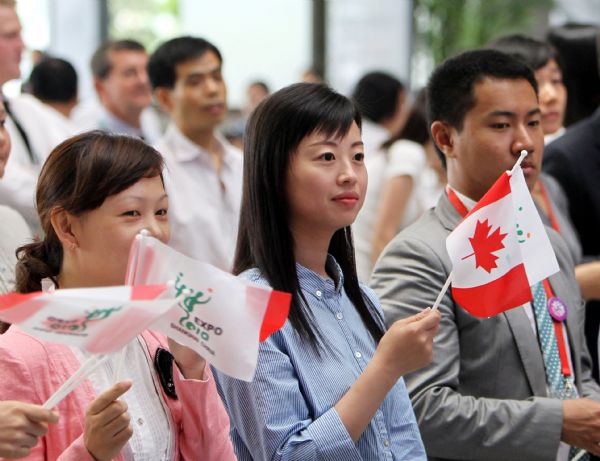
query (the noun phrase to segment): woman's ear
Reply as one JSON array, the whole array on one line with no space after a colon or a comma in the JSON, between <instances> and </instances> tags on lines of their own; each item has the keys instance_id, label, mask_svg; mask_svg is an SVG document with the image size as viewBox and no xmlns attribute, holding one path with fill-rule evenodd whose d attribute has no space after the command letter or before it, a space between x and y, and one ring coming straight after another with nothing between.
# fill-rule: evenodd
<instances>
[{"instance_id":1,"label":"woman's ear","mask_svg":"<svg viewBox=\"0 0 600 461\"><path fill-rule=\"evenodd\" d=\"M79 218L71 214L61 207L54 207L50 213L50 220L53 228L64 249L68 249L75 250L79 245L77 238L74 232L73 233L74 221Z\"/></svg>"},{"instance_id":2,"label":"woman's ear","mask_svg":"<svg viewBox=\"0 0 600 461\"><path fill-rule=\"evenodd\" d=\"M454 157L453 128L446 123L441 121L434 121L431 126L431 132L432 138L434 142L437 146L444 154L448 158Z\"/></svg>"}]
</instances>

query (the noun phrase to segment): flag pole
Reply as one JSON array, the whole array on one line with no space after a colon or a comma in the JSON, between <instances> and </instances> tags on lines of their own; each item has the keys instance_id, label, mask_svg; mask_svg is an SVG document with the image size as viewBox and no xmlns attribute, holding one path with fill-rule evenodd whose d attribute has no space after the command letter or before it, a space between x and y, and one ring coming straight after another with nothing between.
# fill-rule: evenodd
<instances>
[{"instance_id":1,"label":"flag pole","mask_svg":"<svg viewBox=\"0 0 600 461\"><path fill-rule=\"evenodd\" d=\"M528 154L527 150L523 149L525 150L521 150L520 155L520 156L515 164L508 174L512 175L516 170L518 166L519 168L523 160Z\"/></svg>"},{"instance_id":2,"label":"flag pole","mask_svg":"<svg viewBox=\"0 0 600 461\"><path fill-rule=\"evenodd\" d=\"M437 310L441 302L441 300L447 291L452 280L453 272L451 271L447 278L447 279L431 309L433 311Z\"/></svg>"},{"instance_id":3,"label":"flag pole","mask_svg":"<svg viewBox=\"0 0 600 461\"><path fill-rule=\"evenodd\" d=\"M121 379L126 357L126 351L127 345L125 345L120 351L116 353L117 357L116 358L116 367L113 376L113 382L116 383ZM136 269L142 265L140 261L142 258L138 250L138 254L136 254L136 259L130 268L126 276L125 285L133 286L135 281ZM138 235L136 235L136 239L145 237L150 235L149 231L144 228L139 231Z\"/></svg>"},{"instance_id":4,"label":"flag pole","mask_svg":"<svg viewBox=\"0 0 600 461\"><path fill-rule=\"evenodd\" d=\"M54 408L57 405L67 396L83 381L93 372L108 359L109 355L93 355L83 362L78 370L66 380L44 404L42 407L49 410Z\"/></svg>"}]
</instances>

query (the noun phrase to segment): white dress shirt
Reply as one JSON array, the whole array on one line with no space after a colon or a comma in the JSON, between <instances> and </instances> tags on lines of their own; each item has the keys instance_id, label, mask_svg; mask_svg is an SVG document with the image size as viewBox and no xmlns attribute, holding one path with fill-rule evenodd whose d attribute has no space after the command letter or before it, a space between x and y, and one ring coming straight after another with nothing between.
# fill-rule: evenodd
<instances>
[{"instance_id":1,"label":"white dress shirt","mask_svg":"<svg viewBox=\"0 0 600 461\"><path fill-rule=\"evenodd\" d=\"M209 263L223 270L230 271L232 266L237 236L242 186L242 169L243 159L241 151L231 145L220 135L216 136L222 147L223 154L221 172L217 173L210 155L207 151L184 136L172 122L155 147L164 156L166 168L164 174L166 190L169 196L169 217L171 229L170 246L180 252L198 260Z\"/></svg>"},{"instance_id":2,"label":"white dress shirt","mask_svg":"<svg viewBox=\"0 0 600 461\"><path fill-rule=\"evenodd\" d=\"M14 290L15 276L15 266L17 262L15 251L19 246L32 242L31 231L20 214L13 209L5 206L0 205L0 294L4 294Z\"/></svg>"},{"instance_id":3,"label":"white dress shirt","mask_svg":"<svg viewBox=\"0 0 600 461\"><path fill-rule=\"evenodd\" d=\"M126 369L119 380L131 380L133 384L132 388L118 399L126 402L133 430L133 434L121 452L126 461L167 461L172 459L176 441L175 429L172 427L170 411L162 401L160 386L156 376L153 372L153 365L142 339L138 336L125 346L126 350ZM114 383L114 373L120 352L111 357L89 376L92 385L97 396L109 389ZM77 358L83 363L91 355L73 347L71 349Z\"/></svg>"},{"instance_id":4,"label":"white dress shirt","mask_svg":"<svg viewBox=\"0 0 600 461\"><path fill-rule=\"evenodd\" d=\"M9 206L15 209L23 216L30 227L35 232L39 232L40 228L38 215L34 203L35 190L40 169L45 159L55 146L74 134L76 130L66 119L30 95L23 94L15 98L9 98L10 109L25 132L32 150L32 159L21 134L11 116L7 117L7 127L11 140L11 152L6 167L4 176L0 182L0 204Z\"/></svg>"}]
</instances>

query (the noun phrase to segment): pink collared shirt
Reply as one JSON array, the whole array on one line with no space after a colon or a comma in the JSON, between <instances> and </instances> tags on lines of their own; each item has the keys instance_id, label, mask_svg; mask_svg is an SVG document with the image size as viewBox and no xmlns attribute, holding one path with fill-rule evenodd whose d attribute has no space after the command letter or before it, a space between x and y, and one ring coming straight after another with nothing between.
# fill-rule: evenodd
<instances>
[{"instance_id":1,"label":"pink collared shirt","mask_svg":"<svg viewBox=\"0 0 600 461\"><path fill-rule=\"evenodd\" d=\"M219 461L236 459L229 436L229 420L217 392L211 372L207 367L207 381L182 379L176 368L173 373L178 400L168 398L161 389L162 397L170 412L173 425L177 431L174 461L196 460ZM8 332L0 336L0 395L3 400L15 400L43 404L62 383L78 369L80 363L69 347L38 340L12 325ZM83 437L86 408L96 396L91 383L87 379L56 407L61 419L57 424L49 426L49 431L24 460L95 461L84 445ZM152 358L158 347L166 347L166 338L154 332L144 331L141 336ZM114 460L125 461L120 453Z\"/></svg>"}]
</instances>

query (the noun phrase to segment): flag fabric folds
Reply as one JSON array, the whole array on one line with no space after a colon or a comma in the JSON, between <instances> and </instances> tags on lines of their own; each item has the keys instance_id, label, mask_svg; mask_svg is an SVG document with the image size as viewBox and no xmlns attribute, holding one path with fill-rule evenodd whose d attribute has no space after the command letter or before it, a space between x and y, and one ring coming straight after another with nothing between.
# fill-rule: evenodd
<instances>
[{"instance_id":1,"label":"flag fabric folds","mask_svg":"<svg viewBox=\"0 0 600 461\"><path fill-rule=\"evenodd\" d=\"M558 271L559 266L545 229L527 187L522 170L519 165L512 171L503 174L447 238L446 245L453 267L452 274L452 294L456 302L473 315L479 317L489 317L532 300L531 286Z\"/></svg>"},{"instance_id":2,"label":"flag fabric folds","mask_svg":"<svg viewBox=\"0 0 600 461\"><path fill-rule=\"evenodd\" d=\"M133 285L159 283L173 281L176 296L183 297L178 306L156 321L151 328L193 349L219 370L233 377L248 381L252 380L255 372L259 343L284 325L288 315L291 298L291 294L275 291L269 287L252 284L208 264L191 259L150 236L139 234L132 245L129 259L128 278Z\"/></svg>"},{"instance_id":3,"label":"flag fabric folds","mask_svg":"<svg viewBox=\"0 0 600 461\"><path fill-rule=\"evenodd\" d=\"M94 354L104 354L116 352L168 311L178 302L171 294L166 283L152 286L123 286L92 288L60 289L49 292L36 292L25 294L11 293L0 297L0 319L11 324L15 324L28 333L42 340L73 346Z\"/></svg>"}]
</instances>

